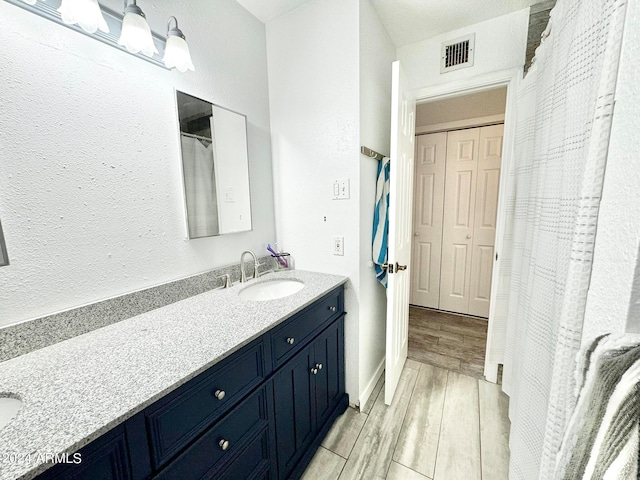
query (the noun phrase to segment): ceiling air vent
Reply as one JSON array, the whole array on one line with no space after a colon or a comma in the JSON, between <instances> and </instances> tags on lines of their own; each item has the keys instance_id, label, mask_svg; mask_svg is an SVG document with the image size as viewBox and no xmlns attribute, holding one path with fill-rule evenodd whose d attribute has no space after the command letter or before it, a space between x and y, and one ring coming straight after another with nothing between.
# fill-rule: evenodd
<instances>
[{"instance_id":1,"label":"ceiling air vent","mask_svg":"<svg viewBox=\"0 0 640 480\"><path fill-rule=\"evenodd\" d=\"M465 68L473 66L474 60L474 54L475 34L470 34L470 35L448 42L442 44L441 51L441 73L444 73L462 68Z\"/></svg>"}]
</instances>

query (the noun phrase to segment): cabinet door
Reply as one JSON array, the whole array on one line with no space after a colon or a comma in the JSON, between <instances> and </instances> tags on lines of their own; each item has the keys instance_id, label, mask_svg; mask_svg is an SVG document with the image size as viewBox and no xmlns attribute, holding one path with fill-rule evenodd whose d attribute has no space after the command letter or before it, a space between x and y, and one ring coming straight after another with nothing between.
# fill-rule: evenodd
<instances>
[{"instance_id":1,"label":"cabinet door","mask_svg":"<svg viewBox=\"0 0 640 480\"><path fill-rule=\"evenodd\" d=\"M279 478L286 478L310 444L316 434L315 409L315 399L314 395L311 368L313 349L313 343L286 363L279 372L274 375L273 379L278 472Z\"/></svg>"},{"instance_id":2,"label":"cabinet door","mask_svg":"<svg viewBox=\"0 0 640 480\"><path fill-rule=\"evenodd\" d=\"M76 453L71 455L68 463L58 464L37 478L43 480L134 480L130 464L124 425L120 425Z\"/></svg>"},{"instance_id":3,"label":"cabinet door","mask_svg":"<svg viewBox=\"0 0 640 480\"><path fill-rule=\"evenodd\" d=\"M343 359L344 354L343 341L344 334L343 329L344 321L342 317L325 330L314 342L313 372L315 372L315 388L316 418L317 428L320 429L330 415L341 398L344 390Z\"/></svg>"}]
</instances>

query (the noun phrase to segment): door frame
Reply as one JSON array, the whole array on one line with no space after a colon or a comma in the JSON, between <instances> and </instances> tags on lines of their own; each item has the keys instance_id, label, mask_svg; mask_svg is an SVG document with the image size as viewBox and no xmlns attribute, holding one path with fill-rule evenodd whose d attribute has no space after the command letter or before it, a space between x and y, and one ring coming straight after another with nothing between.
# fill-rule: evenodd
<instances>
[{"instance_id":1,"label":"door frame","mask_svg":"<svg viewBox=\"0 0 640 480\"><path fill-rule=\"evenodd\" d=\"M504 122L503 150L500 176L496 228L495 251L499 259L493 262L487 341L485 355L484 375L488 382L497 383L498 368L499 362L490 362L488 354L495 340L493 329L493 323L498 274L501 260L499 253L502 247L502 241L505 227L506 199L504 193L509 191L509 173L514 153L516 118L516 97L517 87L523 76L523 67L498 71L465 79L456 80L442 84L416 89L415 94L417 104L475 93L502 87L507 88Z\"/></svg>"}]
</instances>

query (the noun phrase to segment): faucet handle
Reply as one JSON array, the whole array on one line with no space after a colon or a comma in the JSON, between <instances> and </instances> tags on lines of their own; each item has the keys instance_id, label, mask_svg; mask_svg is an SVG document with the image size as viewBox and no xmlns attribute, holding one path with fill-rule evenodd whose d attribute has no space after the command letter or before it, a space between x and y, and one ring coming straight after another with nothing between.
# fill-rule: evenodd
<instances>
[{"instance_id":1,"label":"faucet handle","mask_svg":"<svg viewBox=\"0 0 640 480\"><path fill-rule=\"evenodd\" d=\"M232 285L231 279L229 274L225 274L221 276L219 276L216 278L223 279L223 286L220 288L230 288Z\"/></svg>"}]
</instances>

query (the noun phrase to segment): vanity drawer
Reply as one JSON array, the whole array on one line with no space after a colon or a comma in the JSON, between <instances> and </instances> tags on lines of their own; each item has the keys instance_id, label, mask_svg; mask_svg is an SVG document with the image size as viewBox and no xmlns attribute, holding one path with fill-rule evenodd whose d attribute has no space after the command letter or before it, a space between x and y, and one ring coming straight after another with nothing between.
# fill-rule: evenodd
<instances>
[{"instance_id":1,"label":"vanity drawer","mask_svg":"<svg viewBox=\"0 0 640 480\"><path fill-rule=\"evenodd\" d=\"M272 351L274 368L280 365L293 354L301 349L313 336L317 332L331 320L336 318L342 314L344 309L343 290L341 286L290 319L270 334L270 340Z\"/></svg>"},{"instance_id":2,"label":"vanity drawer","mask_svg":"<svg viewBox=\"0 0 640 480\"><path fill-rule=\"evenodd\" d=\"M253 388L263 381L266 374L263 343L260 339L212 368L210 372L206 372L145 410L146 423L150 441L152 464L155 471L162 466L189 443L209 427Z\"/></svg>"},{"instance_id":3,"label":"vanity drawer","mask_svg":"<svg viewBox=\"0 0 640 480\"><path fill-rule=\"evenodd\" d=\"M158 480L193 480L205 478L212 478L214 473L222 468L252 472L258 468L263 461L269 463L267 436L268 415L267 410L266 388L264 387L255 392L208 431L153 479ZM257 435L259 440L264 438L264 443L255 444ZM234 462L231 466L227 466L228 462ZM239 461L245 465L236 465Z\"/></svg>"}]
</instances>

